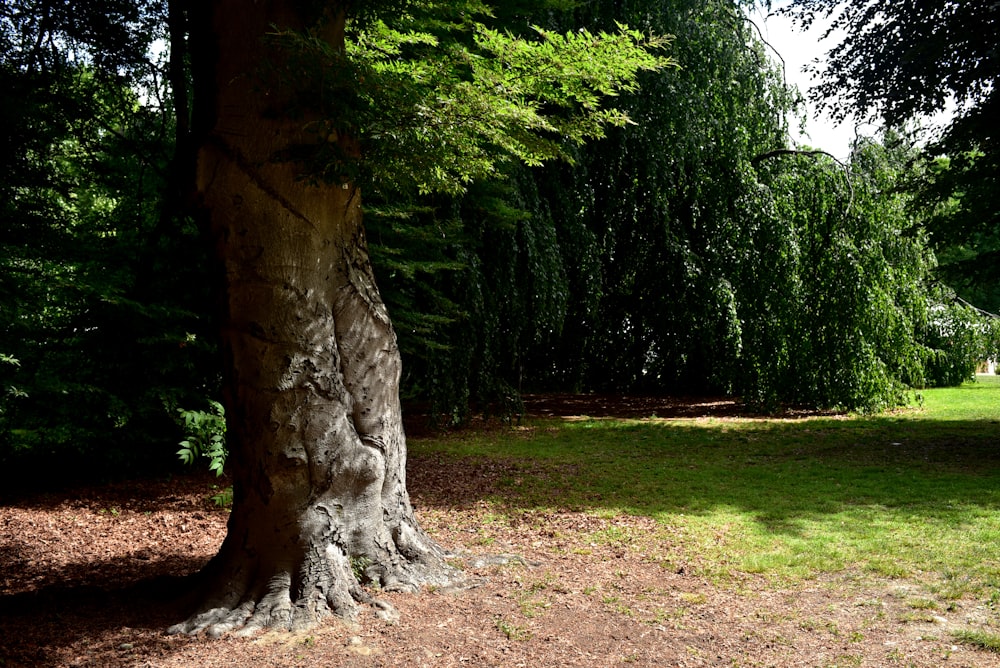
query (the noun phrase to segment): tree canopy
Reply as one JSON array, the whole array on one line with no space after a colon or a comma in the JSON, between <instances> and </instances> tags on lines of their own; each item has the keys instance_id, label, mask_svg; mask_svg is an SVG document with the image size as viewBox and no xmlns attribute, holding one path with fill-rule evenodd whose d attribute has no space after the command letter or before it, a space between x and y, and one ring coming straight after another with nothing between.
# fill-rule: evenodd
<instances>
[{"instance_id":1,"label":"tree canopy","mask_svg":"<svg viewBox=\"0 0 1000 668\"><path fill-rule=\"evenodd\" d=\"M637 6L623 20L674 37L678 68L643 76L641 93L621 99L635 125L612 130L606 138L576 151L573 164L517 171L505 185L477 186L449 214L476 240L474 257L462 256L470 277L459 291L449 291L446 278L436 286L468 315L437 339L458 353L428 354L429 369L418 375L436 389L453 388L455 398L441 408L450 416L472 399L504 404L520 390L571 389L588 391L734 393L759 406L794 403L872 410L904 400L905 388L936 381L923 370L931 354L927 321L933 261L907 182L915 173L907 164L915 156L896 140L859 146L850 166L787 149L786 113L796 100L743 15L727 2L680 2ZM591 3L573 15L561 15L562 27L611 25L623 12L615 3Z\"/></svg>"},{"instance_id":2,"label":"tree canopy","mask_svg":"<svg viewBox=\"0 0 1000 668\"><path fill-rule=\"evenodd\" d=\"M795 0L782 9L807 25L822 17L831 18L827 34L844 34L842 41L831 48L823 66L815 68L819 79L811 94L818 104L840 119L849 115L880 120L889 129L918 128L922 119L940 112L951 113L945 127L926 143L927 170L912 187L921 193L921 207L934 213L928 223L934 247L943 259L940 276L993 312L1000 310L1000 294L986 286L996 286L1000 254L1000 136L995 119L1000 117L1000 94L995 83L1000 79L1000 58L995 45L1000 26L1000 4L986 0L899 3L877 0L849 3L832 0Z\"/></svg>"},{"instance_id":3,"label":"tree canopy","mask_svg":"<svg viewBox=\"0 0 1000 668\"><path fill-rule=\"evenodd\" d=\"M567 157L566 145L603 136L607 127L628 124L627 114L607 101L623 92L635 92L637 72L659 70L674 63L661 52L669 38L646 36L621 24L609 31L553 32L533 24L522 36L496 26L492 9L476 0L459 3L411 3L404 12L347 21L345 49L339 50L310 32L276 31L272 37L292 54L294 65L286 70L302 93L299 103L319 113L309 130L326 139L346 134L357 144L348 155L338 154L335 141L319 145L330 149L309 157L315 174L334 182L357 173L369 187L390 192L461 192L471 181L493 176L512 159L534 167L550 159Z\"/></svg>"},{"instance_id":4,"label":"tree canopy","mask_svg":"<svg viewBox=\"0 0 1000 668\"><path fill-rule=\"evenodd\" d=\"M830 12L836 26L854 27L827 65L816 93L835 113L875 115L890 125L883 139L861 141L847 164L789 150L786 119L797 101L738 3L730 0L610 1L483 4L391 0L350 4L343 50L324 37L330 24L272 25L260 45L282 57L255 73L260 85L292 90L281 112L299 123L299 140L275 159L300 166L300 178L321 187L358 183L365 189L365 225L377 282L399 335L406 400L429 401L446 420L462 420L473 410L516 411L521 391L729 392L761 407L785 403L870 410L905 400L905 389L969 378L974 359L988 354L969 308L955 302L950 291L989 312L1000 309L997 212L996 53L989 40L998 9L986 1L909 5L799 0L788 8L806 22ZM45 0L20 0L0 6L0 75L5 85L0 227L0 455L5 465L57 458L102 472L175 458L178 409L207 408L222 384L211 238L191 212L183 175L191 164L190 32L202 9L197 3L109 0L72 7ZM921 153L911 150L905 134L911 120L950 101L956 104L952 124ZM324 16L326 3L304 3L315 19Z\"/></svg>"},{"instance_id":5,"label":"tree canopy","mask_svg":"<svg viewBox=\"0 0 1000 668\"><path fill-rule=\"evenodd\" d=\"M830 49L824 63L815 70L822 77L811 94L820 105L841 120L852 113L863 118L879 118L892 128L921 115L934 115L951 102L958 108L958 122L969 118L993 102L996 93L994 83L1000 73L994 37L1000 25L1000 8L988 0L970 0L958 3L944 0L916 3L897 3L881 0L848 3L837 0L793 0L779 11L792 14L807 28L818 18L831 19L824 35L845 34L843 41Z\"/></svg>"}]
</instances>

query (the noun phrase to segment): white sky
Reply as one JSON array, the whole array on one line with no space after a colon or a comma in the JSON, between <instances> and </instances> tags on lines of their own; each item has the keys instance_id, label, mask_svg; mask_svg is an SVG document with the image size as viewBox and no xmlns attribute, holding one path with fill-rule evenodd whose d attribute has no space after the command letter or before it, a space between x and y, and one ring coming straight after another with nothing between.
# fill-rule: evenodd
<instances>
[{"instance_id":1,"label":"white sky","mask_svg":"<svg viewBox=\"0 0 1000 668\"><path fill-rule=\"evenodd\" d=\"M805 96L813 83L809 74L803 72L803 68L817 60L823 62L828 51L842 40L844 32L836 33L828 39L821 39L829 22L817 20L807 32L800 31L791 20L783 16L765 16L762 9L749 15L761 30L765 40L778 52L785 61L787 82L798 86ZM839 125L827 116L819 114L807 100L807 121L805 134L798 134L798 121L793 121L791 129L794 141L800 146L804 145L827 151L843 161L848 158L851 144L857 134L871 136L878 134L878 127L870 124L857 124L851 116ZM949 102L944 109L928 117L922 117L918 121L924 130L922 134L924 140L934 135L934 130L942 128L950 123L955 112L954 102Z\"/></svg>"},{"instance_id":2,"label":"white sky","mask_svg":"<svg viewBox=\"0 0 1000 668\"><path fill-rule=\"evenodd\" d=\"M834 37L821 40L825 27L818 21L806 32L801 32L786 16L766 16L755 14L750 17L759 27L765 40L784 58L787 83L796 85L805 96L812 84L811 76L803 71L803 67L817 59L822 62L827 51L840 41ZM797 121L791 127L793 138L797 144L824 150L843 160L847 159L856 132L854 120L849 119L838 125L826 115L820 115L807 100L807 123L805 135L799 134ZM861 126L856 131L863 135L875 134L875 127Z\"/></svg>"}]
</instances>

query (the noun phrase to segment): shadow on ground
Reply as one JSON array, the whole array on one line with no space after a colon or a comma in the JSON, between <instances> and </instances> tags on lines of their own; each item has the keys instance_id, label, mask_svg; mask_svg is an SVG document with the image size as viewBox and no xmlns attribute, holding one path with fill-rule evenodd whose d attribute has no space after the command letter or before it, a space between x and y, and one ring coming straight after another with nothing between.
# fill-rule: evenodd
<instances>
[{"instance_id":1,"label":"shadow on ground","mask_svg":"<svg viewBox=\"0 0 1000 668\"><path fill-rule=\"evenodd\" d=\"M162 657L173 643L163 632L167 627L185 618L191 606L192 579L169 574L179 572L195 572L203 565L204 559L193 559L179 555L168 555L149 563L147 577L136 581L119 582L117 586L71 585L50 585L34 591L0 597L0 663L4 668L73 665L95 665L90 657L100 655L100 665L143 665L142 656ZM93 580L103 580L102 574L115 571L117 563L92 562L88 564ZM122 662L108 663L110 657L118 657Z\"/></svg>"}]
</instances>

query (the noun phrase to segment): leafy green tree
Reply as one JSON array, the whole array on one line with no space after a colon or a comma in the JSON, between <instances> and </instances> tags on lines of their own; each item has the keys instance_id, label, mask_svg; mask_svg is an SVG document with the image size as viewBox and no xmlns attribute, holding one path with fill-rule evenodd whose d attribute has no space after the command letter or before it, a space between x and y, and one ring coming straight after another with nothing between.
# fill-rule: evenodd
<instances>
[{"instance_id":1,"label":"leafy green tree","mask_svg":"<svg viewBox=\"0 0 1000 668\"><path fill-rule=\"evenodd\" d=\"M569 261L551 215L530 168L508 166L503 180L491 179L471 184L466 194L443 204L436 211L452 220L449 255L456 263L454 270L428 277L436 294L445 296L451 309L442 311L437 298L420 302L438 313L449 313L449 321L434 329L436 347L422 358L403 357L409 374L419 377L423 396L429 400L434 419L454 423L463 421L473 410L507 417L521 410L522 379L538 375L529 354L541 347L553 345L561 334L570 295L567 274Z\"/></svg>"},{"instance_id":2,"label":"leafy green tree","mask_svg":"<svg viewBox=\"0 0 1000 668\"><path fill-rule=\"evenodd\" d=\"M915 205L928 216L927 224L939 263L936 273L942 282L952 288L967 301L995 314L1000 312L1000 223L996 216L994 187L999 181L996 167L989 167L990 158L980 150L959 153L955 160L944 156L924 160L925 170L910 185L920 196Z\"/></svg>"},{"instance_id":3,"label":"leafy green tree","mask_svg":"<svg viewBox=\"0 0 1000 668\"><path fill-rule=\"evenodd\" d=\"M139 90L153 98L165 92L156 83L147 54L159 17L154 6L108 1L74 9L52 2L5 3L0 10L0 76L5 92L0 111L5 127L0 173L0 353L14 362L3 365L0 404L0 459L7 484L23 483L25 466L47 471L46 482L62 482L64 476L105 475L169 460L174 441L170 417L163 402L181 401L213 384L215 375L203 343L207 325L193 314L204 310L202 242L192 225L182 226L163 214L160 202L172 139L170 110L141 100Z\"/></svg>"},{"instance_id":4,"label":"leafy green tree","mask_svg":"<svg viewBox=\"0 0 1000 668\"><path fill-rule=\"evenodd\" d=\"M787 402L818 406L837 406L857 410L878 410L904 402L906 389L924 385L924 363L928 352L920 339L928 321L927 291L933 260L919 223L908 213L912 195L899 187L906 177L909 152L891 139L883 143L862 140L855 148L848 167L826 156L783 150L760 159L759 212L749 233L750 255L767 259L747 262L739 279L739 311L745 321L741 386L746 400L767 406Z\"/></svg>"},{"instance_id":5,"label":"leafy green tree","mask_svg":"<svg viewBox=\"0 0 1000 668\"><path fill-rule=\"evenodd\" d=\"M791 107L791 97L736 3L696 0L662 3L631 3L624 20L647 29L676 35L679 69L644 75L642 93L622 101L637 125L615 130L608 138L583 150L575 168L549 166L538 181L556 225L571 288L566 321L555 346L535 350L530 357L531 383L545 387L564 382L574 388L640 392L724 392L733 388L733 368L740 349L740 319L737 313L732 271L744 250L743 226L745 194L754 188L753 156L785 144L785 110ZM573 21L596 29L614 21L619 3L594 2L578 9Z\"/></svg>"},{"instance_id":6,"label":"leafy green tree","mask_svg":"<svg viewBox=\"0 0 1000 668\"><path fill-rule=\"evenodd\" d=\"M796 103L753 29L733 2L691 2L631 4L626 21L677 36L679 69L644 74L642 94L622 100L637 125L615 130L605 140L581 149L573 166L553 165L536 171L535 187L517 186L526 195L519 205L535 224L551 225L563 278L547 280L550 286L566 286L568 298L549 300L558 316L550 334L515 340L510 358L521 360L516 369L501 371L513 387L649 392L736 392L749 403L769 407L783 403L871 410L904 401L904 387L921 382L926 349L916 342L926 309L927 274L931 261L915 223L901 207L914 199L898 193L911 155L892 149L859 148L850 169L820 155L787 151L785 119ZM612 21L618 4L597 2L577 11L568 27L598 28ZM516 295L515 283L499 281L510 295ZM509 262L510 252L483 262Z\"/></svg>"},{"instance_id":7,"label":"leafy green tree","mask_svg":"<svg viewBox=\"0 0 1000 668\"><path fill-rule=\"evenodd\" d=\"M911 3L870 0L849 3L836 0L794 0L784 10L808 25L821 16L831 18L830 31L843 30L844 39L831 49L819 73L821 80L811 93L820 104L842 118L850 114L881 120L888 128L896 128L949 108L953 113L944 130L927 144L928 161L943 155L950 159L932 166L920 186L923 205L938 214L928 222L931 239L943 262L939 273L969 298L996 312L1000 306L1000 296L996 291L1000 252L1000 142L995 119L1000 117L1000 95L996 83L1000 77L1000 56L996 48L996 36L1000 30L1000 5L990 0L932 1Z\"/></svg>"},{"instance_id":8,"label":"leafy green tree","mask_svg":"<svg viewBox=\"0 0 1000 668\"><path fill-rule=\"evenodd\" d=\"M564 34L539 31L529 40L489 28L490 10L479 3L404 2L389 10L356 16L347 3L217 1L186 6L191 36L196 114L192 126L197 153L194 179L200 220L216 243L223 304L224 404L234 480L233 508L226 540L204 572L207 590L200 610L174 632L250 632L263 627L302 628L330 614L353 616L358 602L373 603L384 616L392 612L361 588L371 582L386 590L409 590L426 583L447 583L458 574L445 563L445 552L419 528L405 489L405 445L399 399L400 360L395 332L376 286L362 221L361 184L386 189L388 183L421 191L454 192L514 161L534 163L562 155L563 141L579 142L627 119L603 101L613 93L634 88L638 70L662 68L668 61L649 50L658 44L630 31Z\"/></svg>"},{"instance_id":9,"label":"leafy green tree","mask_svg":"<svg viewBox=\"0 0 1000 668\"><path fill-rule=\"evenodd\" d=\"M938 300L931 308L930 317L923 332L923 339L929 349L926 362L928 386L954 386L973 379L980 363L988 359L996 360L1000 351L1000 319L981 312L974 307L957 299L950 289L942 288L937 291Z\"/></svg>"},{"instance_id":10,"label":"leafy green tree","mask_svg":"<svg viewBox=\"0 0 1000 668\"><path fill-rule=\"evenodd\" d=\"M623 16L628 23L679 36L675 50L681 67L643 75L642 94L622 97L622 105L639 124L612 130L604 140L573 150L573 161L532 168L509 167L504 182L474 185L463 199L433 204L438 215L454 223L448 256L461 267L424 282L449 301L453 321L435 330L437 346L410 368L448 419L462 419L470 403L482 410L516 411L521 390L737 393L753 405L772 407L779 402L871 410L904 400L903 387L928 381L921 373L930 351L920 345L930 262L918 224L898 208L915 200L901 193L913 171L904 164L917 154L889 147L873 162L871 145L855 154L856 165L841 166L817 153L787 151L785 120L797 101L736 3L699 1L631 4ZM616 3L597 2L570 13L550 13L538 19L561 31L612 27L621 10ZM510 6L503 15L513 26L530 24L530 9Z\"/></svg>"}]
</instances>

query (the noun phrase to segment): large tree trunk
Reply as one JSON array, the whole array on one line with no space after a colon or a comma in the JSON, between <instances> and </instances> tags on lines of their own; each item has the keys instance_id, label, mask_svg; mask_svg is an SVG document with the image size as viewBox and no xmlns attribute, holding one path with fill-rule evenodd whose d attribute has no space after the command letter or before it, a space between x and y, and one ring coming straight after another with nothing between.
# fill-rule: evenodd
<instances>
[{"instance_id":1,"label":"large tree trunk","mask_svg":"<svg viewBox=\"0 0 1000 668\"><path fill-rule=\"evenodd\" d=\"M352 184L312 186L294 162L277 159L291 146L306 140L303 118L290 119L284 107L290 92L268 86L260 76L263 64L281 67L280 55L265 46L264 35L274 25L301 28L305 22L293 0L215 0L209 15L192 15L196 81L196 131L200 131L196 181L200 210L209 220L224 273L223 347L226 357L225 395L235 499L224 544L205 572L207 587L202 608L173 632L217 634L232 630L249 632L266 627L304 628L328 615L355 616L357 602L373 603L386 615L389 609L366 594L362 586L372 583L386 590L413 590L425 583L445 584L455 577L442 549L419 528L405 486L405 444L398 393L400 361L395 335L375 284L363 234L359 190ZM326 39L343 43L343 17L335 17L325 25Z\"/></svg>"}]
</instances>

